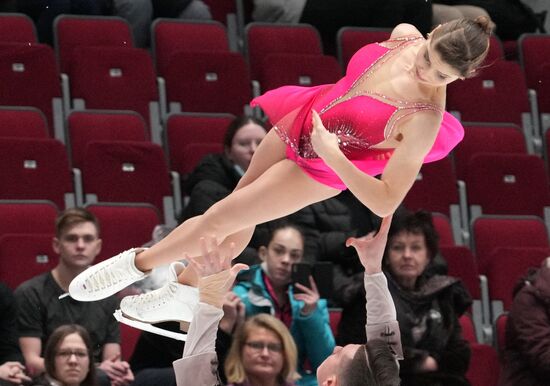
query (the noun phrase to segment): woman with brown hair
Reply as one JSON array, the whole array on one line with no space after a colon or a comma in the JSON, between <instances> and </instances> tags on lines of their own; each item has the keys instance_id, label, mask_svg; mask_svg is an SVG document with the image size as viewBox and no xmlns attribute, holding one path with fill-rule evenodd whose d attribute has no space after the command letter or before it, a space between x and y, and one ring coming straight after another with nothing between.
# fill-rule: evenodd
<instances>
[{"instance_id":1,"label":"woman with brown hair","mask_svg":"<svg viewBox=\"0 0 550 386\"><path fill-rule=\"evenodd\" d=\"M97 386L95 375L95 368L94 363L90 356L92 350L90 336L82 326L73 324L59 326L50 336L46 344L44 356L46 373L34 382L32 386Z\"/></svg>"}]
</instances>

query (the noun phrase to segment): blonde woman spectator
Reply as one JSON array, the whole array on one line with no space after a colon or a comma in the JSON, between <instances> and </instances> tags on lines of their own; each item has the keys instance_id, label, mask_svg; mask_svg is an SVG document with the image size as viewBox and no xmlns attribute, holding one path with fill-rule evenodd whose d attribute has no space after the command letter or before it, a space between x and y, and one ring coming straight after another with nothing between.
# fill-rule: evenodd
<instances>
[{"instance_id":1,"label":"blonde woman spectator","mask_svg":"<svg viewBox=\"0 0 550 386\"><path fill-rule=\"evenodd\" d=\"M296 368L297 358L297 349L292 337L284 324L277 319L267 314L259 314L247 320L236 333L229 353L225 363L225 370L230 386L292 386L297 376Z\"/></svg>"}]
</instances>

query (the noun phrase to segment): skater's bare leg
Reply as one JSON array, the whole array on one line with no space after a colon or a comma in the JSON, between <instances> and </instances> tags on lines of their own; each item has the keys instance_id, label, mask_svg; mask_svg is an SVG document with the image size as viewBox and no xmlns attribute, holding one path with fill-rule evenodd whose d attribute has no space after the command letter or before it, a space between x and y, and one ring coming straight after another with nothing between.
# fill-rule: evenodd
<instances>
[{"instance_id":1,"label":"skater's bare leg","mask_svg":"<svg viewBox=\"0 0 550 386\"><path fill-rule=\"evenodd\" d=\"M244 175L239 181L234 191L238 190L248 185L255 180L274 164L286 158L285 152L287 147L276 134L275 130L271 130L262 141L258 150L254 154L248 169ZM223 242L218 246L222 254L227 255L232 251L234 260L248 245L254 233L255 225L227 236ZM261 157L256 155L261 153ZM200 259L200 255L195 257Z\"/></svg>"},{"instance_id":2,"label":"skater's bare leg","mask_svg":"<svg viewBox=\"0 0 550 386\"><path fill-rule=\"evenodd\" d=\"M310 178L293 162L285 159L272 166L258 178L248 185L235 191L227 197L213 205L206 213L182 224L149 250L138 255L136 259L136 267L143 271L183 258L185 254L196 256L200 254L199 241L200 237L214 235L221 241L231 234L292 213L308 205L334 196L341 191L322 184Z\"/></svg>"}]
</instances>

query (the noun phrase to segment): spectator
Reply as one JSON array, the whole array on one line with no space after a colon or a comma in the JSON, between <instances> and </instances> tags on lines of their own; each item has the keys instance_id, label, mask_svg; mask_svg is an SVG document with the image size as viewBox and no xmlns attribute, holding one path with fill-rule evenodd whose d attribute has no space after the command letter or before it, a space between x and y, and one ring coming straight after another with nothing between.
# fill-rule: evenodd
<instances>
[{"instance_id":1,"label":"spectator","mask_svg":"<svg viewBox=\"0 0 550 386\"><path fill-rule=\"evenodd\" d=\"M400 23L409 23L414 25L424 34L431 30L432 14L431 3L424 0L388 0L384 1L368 0L326 0L322 1L306 0L293 1L275 0L254 0L254 6L252 14L253 21L291 23L306 23L315 26L320 32L326 54L335 54L336 32L344 26L357 26L387 28L392 28Z\"/></svg>"},{"instance_id":2,"label":"spectator","mask_svg":"<svg viewBox=\"0 0 550 386\"><path fill-rule=\"evenodd\" d=\"M486 10L478 6L470 5L460 5L462 4L453 5L441 4L436 1L434 1L432 5L433 15L433 25L436 26L447 22L456 19L463 18L474 19L479 16L490 17Z\"/></svg>"},{"instance_id":3,"label":"spectator","mask_svg":"<svg viewBox=\"0 0 550 386\"><path fill-rule=\"evenodd\" d=\"M521 34L544 29L544 12L537 14L528 6L520 0L434 0L435 5L440 4L455 6L473 6L481 8L488 14L496 25L495 33L503 40L517 40Z\"/></svg>"},{"instance_id":4,"label":"spectator","mask_svg":"<svg viewBox=\"0 0 550 386\"><path fill-rule=\"evenodd\" d=\"M296 371L297 349L292 337L283 323L270 315L264 314L258 314L248 319L236 332L229 353L225 362L225 370L230 386L256 385L269 386L292 386L297 375Z\"/></svg>"},{"instance_id":5,"label":"spectator","mask_svg":"<svg viewBox=\"0 0 550 386\"><path fill-rule=\"evenodd\" d=\"M239 281L232 290L239 296L244 304L246 316L249 317L261 313L273 314L289 328L298 348L298 369L302 378L298 381L298 385L316 385L315 372L320 363L329 356L335 346L334 339L329 324L329 317L325 299L320 298L314 282L311 277L311 289L297 283L291 284L291 276L292 264L302 261L304 241L303 235L297 227L288 223L281 222L273 230L268 242L260 248L259 254L263 264L250 267L249 271L245 272L238 277ZM306 371L305 363L307 359L311 368L311 372ZM295 293L295 288L299 288L302 293Z\"/></svg>"},{"instance_id":6,"label":"spectator","mask_svg":"<svg viewBox=\"0 0 550 386\"><path fill-rule=\"evenodd\" d=\"M470 349L468 343L462 338L460 325L458 319L471 304L471 298L462 284L458 279L432 273L433 257L438 255L438 238L429 213L421 211L414 213L403 210L396 214L390 230L384 257L384 267L389 289L396 306L405 359L401 363L400 374L403 386L412 385L469 385L464 376L468 368L470 357ZM338 335L341 343L357 343L365 339L361 325L366 321L360 310L365 308L364 293L359 292L353 297L349 297L344 307ZM365 240L373 236L364 236ZM342 290L349 290L351 286Z\"/></svg>"},{"instance_id":7,"label":"spectator","mask_svg":"<svg viewBox=\"0 0 550 386\"><path fill-rule=\"evenodd\" d=\"M542 33L546 33L550 32L550 3L546 0L524 0L524 3L530 7L538 14L541 19L541 24L543 24L543 30L541 30Z\"/></svg>"},{"instance_id":8,"label":"spectator","mask_svg":"<svg viewBox=\"0 0 550 386\"><path fill-rule=\"evenodd\" d=\"M32 383L33 386L96 386L94 363L90 355L92 348L90 337L86 330L81 326L73 324L57 327L50 336L46 344L44 357L46 372L37 380Z\"/></svg>"},{"instance_id":9,"label":"spectator","mask_svg":"<svg viewBox=\"0 0 550 386\"><path fill-rule=\"evenodd\" d=\"M108 385L112 383L117 386L129 385L133 380L133 374L127 362L120 360L120 333L118 324L112 315L118 305L116 297L112 296L98 302L79 302L69 297L58 298L67 291L68 285L74 277L91 265L101 249L101 244L99 224L95 216L87 210L79 208L70 208L61 213L56 220L56 234L52 242L54 251L59 255L59 262L53 270L35 277L23 283L16 289L15 294L18 307L18 328L19 342L29 371L34 377L46 371L44 360L44 349L47 339L57 327L66 324L78 324L83 326L91 336L93 350L92 357L97 366L97 377L101 385Z\"/></svg>"},{"instance_id":10,"label":"spectator","mask_svg":"<svg viewBox=\"0 0 550 386\"><path fill-rule=\"evenodd\" d=\"M30 381L30 379L25 373L25 368L22 364L23 360L17 340L16 311L16 307L15 300L11 291L6 285L0 282L0 386L18 385L26 381Z\"/></svg>"},{"instance_id":11,"label":"spectator","mask_svg":"<svg viewBox=\"0 0 550 386\"><path fill-rule=\"evenodd\" d=\"M113 0L114 4L114 13L128 20L132 28L135 42L138 47L147 47L149 44L149 33L152 20L158 18L172 18L189 19L208 20L212 18L209 8L202 0Z\"/></svg>"},{"instance_id":12,"label":"spectator","mask_svg":"<svg viewBox=\"0 0 550 386\"><path fill-rule=\"evenodd\" d=\"M499 385L504 386L540 386L547 385L550 378L550 257L544 260L540 269L530 272L526 279L521 280L514 290L514 299L510 311L506 327L506 341L503 359L503 368Z\"/></svg>"},{"instance_id":13,"label":"spectator","mask_svg":"<svg viewBox=\"0 0 550 386\"><path fill-rule=\"evenodd\" d=\"M227 128L223 142L224 151L220 154L210 154L204 157L189 177L184 190L190 194L190 199L182 218L187 219L203 213L216 202L228 195L237 185L240 179L248 168L253 154L266 134L266 130L262 122L251 116L241 116L234 119Z\"/></svg>"},{"instance_id":14,"label":"spectator","mask_svg":"<svg viewBox=\"0 0 550 386\"><path fill-rule=\"evenodd\" d=\"M103 15L111 14L112 10L112 5L111 0L99 0L95 1L83 0L17 0L17 11L26 14L32 18L36 26L39 39L41 42L53 45L53 22L56 17L61 14Z\"/></svg>"}]
</instances>

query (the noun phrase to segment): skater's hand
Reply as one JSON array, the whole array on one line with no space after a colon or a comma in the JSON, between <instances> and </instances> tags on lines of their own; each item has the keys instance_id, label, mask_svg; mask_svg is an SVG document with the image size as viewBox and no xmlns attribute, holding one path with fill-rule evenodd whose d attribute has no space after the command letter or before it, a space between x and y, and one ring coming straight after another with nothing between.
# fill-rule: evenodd
<instances>
[{"instance_id":1,"label":"skater's hand","mask_svg":"<svg viewBox=\"0 0 550 386\"><path fill-rule=\"evenodd\" d=\"M387 240L388 232L391 224L392 216L391 215L384 218L378 232L374 237L367 235L360 238L349 238L346 242L346 247L353 246L356 250L360 260L367 274L372 274L381 272L382 268L382 260Z\"/></svg>"},{"instance_id":2,"label":"skater's hand","mask_svg":"<svg viewBox=\"0 0 550 386\"><path fill-rule=\"evenodd\" d=\"M318 301L319 301L320 297L316 284L312 276L310 276L309 280L311 288L310 288L299 283L295 283L294 286L302 291L302 293L295 293L294 296L295 300L302 301L305 303L300 312L304 316L309 315L316 310Z\"/></svg>"},{"instance_id":3,"label":"skater's hand","mask_svg":"<svg viewBox=\"0 0 550 386\"><path fill-rule=\"evenodd\" d=\"M339 139L336 134L328 131L325 127L320 117L316 111L312 109L312 124L313 126L311 134L311 142L314 152L327 163L337 155L342 153L339 147Z\"/></svg>"},{"instance_id":4,"label":"skater's hand","mask_svg":"<svg viewBox=\"0 0 550 386\"><path fill-rule=\"evenodd\" d=\"M420 366L420 370L427 372L433 372L438 370L438 364L436 360L431 356L427 356L424 361Z\"/></svg>"},{"instance_id":5,"label":"skater's hand","mask_svg":"<svg viewBox=\"0 0 550 386\"><path fill-rule=\"evenodd\" d=\"M0 365L0 380L4 380L16 385L23 384L23 382L30 382L31 378L26 375L24 371L25 367L21 363L8 361Z\"/></svg>"},{"instance_id":6,"label":"skater's hand","mask_svg":"<svg viewBox=\"0 0 550 386\"><path fill-rule=\"evenodd\" d=\"M226 293L224 298L223 307L224 315L220 321L219 328L228 334L232 334L235 329L239 327L244 322L245 318L245 307L240 298L236 294L231 291Z\"/></svg>"},{"instance_id":7,"label":"skater's hand","mask_svg":"<svg viewBox=\"0 0 550 386\"><path fill-rule=\"evenodd\" d=\"M207 303L222 309L223 300L225 295L232 286L238 273L244 269L248 269L248 266L244 264L236 264L231 268L231 263L233 255L234 245L230 245L230 250L225 257L220 256L221 251L215 237L210 237L210 248L207 247L207 243L205 238L200 239L201 252L202 258L200 263L198 258L193 258L185 257L189 262L188 268L195 272L196 276L199 278L198 285L200 302Z\"/></svg>"},{"instance_id":8,"label":"skater's hand","mask_svg":"<svg viewBox=\"0 0 550 386\"><path fill-rule=\"evenodd\" d=\"M120 361L120 354L116 355L107 359L100 363L99 368L105 372L111 381L114 386L126 386L132 383L134 379L134 376L127 361Z\"/></svg>"}]
</instances>

